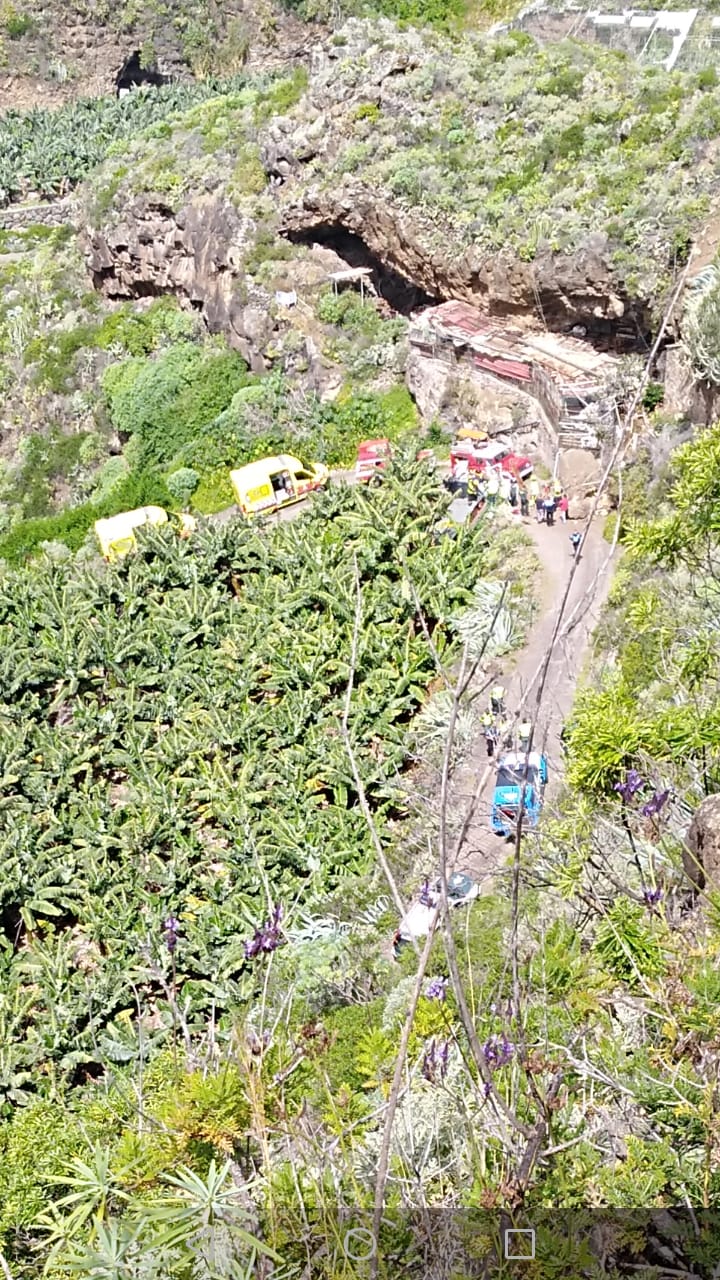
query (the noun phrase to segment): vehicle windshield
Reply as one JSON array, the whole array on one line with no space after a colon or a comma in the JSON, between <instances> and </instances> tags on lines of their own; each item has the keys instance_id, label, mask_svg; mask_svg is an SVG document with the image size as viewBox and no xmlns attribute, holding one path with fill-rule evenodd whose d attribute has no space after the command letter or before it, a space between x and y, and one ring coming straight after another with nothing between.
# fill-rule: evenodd
<instances>
[{"instance_id":1,"label":"vehicle windshield","mask_svg":"<svg viewBox=\"0 0 720 1280\"><path fill-rule=\"evenodd\" d=\"M499 788L511 788L520 786L524 771L521 767L515 771L505 767L499 769L496 780L496 786ZM537 778L537 769L533 766L528 766L526 776L526 780L529 785L535 785Z\"/></svg>"}]
</instances>

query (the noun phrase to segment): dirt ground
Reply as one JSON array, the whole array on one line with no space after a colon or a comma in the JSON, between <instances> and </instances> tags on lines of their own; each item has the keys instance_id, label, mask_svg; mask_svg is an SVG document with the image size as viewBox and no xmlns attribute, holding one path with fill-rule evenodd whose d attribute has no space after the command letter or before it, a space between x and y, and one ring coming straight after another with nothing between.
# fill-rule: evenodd
<instances>
[{"instance_id":1,"label":"dirt ground","mask_svg":"<svg viewBox=\"0 0 720 1280\"><path fill-rule=\"evenodd\" d=\"M536 697L541 671L573 565L570 532L583 526L574 522L548 527L532 519L522 522L535 543L544 570L539 589L539 608L526 645L508 660L500 679L507 691L506 703L510 719L523 712L519 718L534 721L533 750L543 750L548 759L549 775L546 802L558 793L564 766L559 734L572 706L576 685L589 655L591 635L608 592L613 570L610 545L602 535L602 518L595 521L590 528L569 593L558 638L553 649L539 712L535 721ZM494 761L488 761L484 738L480 736L454 775L451 785L449 813L456 840L461 839L454 861L455 868L472 874L486 892L508 861L512 845L492 832L490 814L494 777ZM463 822L467 824L464 837L460 839Z\"/></svg>"}]
</instances>

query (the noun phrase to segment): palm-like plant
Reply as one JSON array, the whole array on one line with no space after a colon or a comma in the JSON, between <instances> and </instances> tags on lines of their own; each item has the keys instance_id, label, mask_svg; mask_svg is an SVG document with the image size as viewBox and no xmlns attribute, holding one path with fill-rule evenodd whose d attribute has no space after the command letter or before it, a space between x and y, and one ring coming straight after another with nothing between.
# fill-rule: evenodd
<instances>
[{"instance_id":1,"label":"palm-like plant","mask_svg":"<svg viewBox=\"0 0 720 1280\"><path fill-rule=\"evenodd\" d=\"M239 922L250 930L266 904L260 864L276 898L313 897L367 866L372 855L340 729L348 678L356 600L355 559L361 579L363 618L351 699L350 732L380 832L394 795L394 780L407 761L407 725L422 702L435 666L417 608L437 650L451 654L454 637L448 618L471 603L484 560L483 534L474 530L451 543L434 544L431 530L448 503L438 482L401 457L382 488L371 494L349 491L321 497L308 517L269 533L238 524L201 532L191 546L153 530L140 539L139 553L98 576L78 565L42 563L0 578L0 774L4 781L0 901L10 932L3 991L29 984L34 996L23 1023L9 1022L8 1080L22 1092L28 1062L50 1081L104 1061L133 1061L139 1038L117 1033L117 1016L137 1018L136 981L149 1008L158 1044L169 1034L174 1015L169 1005L170 968L162 942L162 921L171 913L181 920L174 989L190 1035L211 1008L219 1015L244 998Z\"/></svg>"}]
</instances>

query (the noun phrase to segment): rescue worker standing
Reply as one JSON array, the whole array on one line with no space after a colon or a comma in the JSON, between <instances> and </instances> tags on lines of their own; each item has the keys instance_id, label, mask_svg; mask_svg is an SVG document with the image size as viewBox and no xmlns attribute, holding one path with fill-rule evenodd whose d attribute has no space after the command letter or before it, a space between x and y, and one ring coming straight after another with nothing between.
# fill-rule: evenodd
<instances>
[{"instance_id":1,"label":"rescue worker standing","mask_svg":"<svg viewBox=\"0 0 720 1280\"><path fill-rule=\"evenodd\" d=\"M477 472L470 471L468 476L467 487L467 499L470 504L474 505L479 501L480 495L480 478Z\"/></svg>"},{"instance_id":2,"label":"rescue worker standing","mask_svg":"<svg viewBox=\"0 0 720 1280\"><path fill-rule=\"evenodd\" d=\"M518 727L518 750L527 753L532 733L532 723L529 721L522 721Z\"/></svg>"},{"instance_id":3,"label":"rescue worker standing","mask_svg":"<svg viewBox=\"0 0 720 1280\"><path fill-rule=\"evenodd\" d=\"M489 476L487 486L487 499L489 507L496 507L500 486L496 471L492 469Z\"/></svg>"},{"instance_id":4,"label":"rescue worker standing","mask_svg":"<svg viewBox=\"0 0 720 1280\"><path fill-rule=\"evenodd\" d=\"M467 459L462 457L456 459L452 475L456 490L460 497L464 498L467 497L469 472L469 465Z\"/></svg>"},{"instance_id":5,"label":"rescue worker standing","mask_svg":"<svg viewBox=\"0 0 720 1280\"><path fill-rule=\"evenodd\" d=\"M520 509L521 517L526 518L529 516L529 506L528 487L523 481L519 488Z\"/></svg>"},{"instance_id":6,"label":"rescue worker standing","mask_svg":"<svg viewBox=\"0 0 720 1280\"><path fill-rule=\"evenodd\" d=\"M497 732L494 721L494 718L491 712L487 712L482 719L488 759L494 755L497 738Z\"/></svg>"},{"instance_id":7,"label":"rescue worker standing","mask_svg":"<svg viewBox=\"0 0 720 1280\"><path fill-rule=\"evenodd\" d=\"M491 689L490 694L490 711L495 715L501 715L504 711L505 689L502 685L498 684Z\"/></svg>"}]
</instances>

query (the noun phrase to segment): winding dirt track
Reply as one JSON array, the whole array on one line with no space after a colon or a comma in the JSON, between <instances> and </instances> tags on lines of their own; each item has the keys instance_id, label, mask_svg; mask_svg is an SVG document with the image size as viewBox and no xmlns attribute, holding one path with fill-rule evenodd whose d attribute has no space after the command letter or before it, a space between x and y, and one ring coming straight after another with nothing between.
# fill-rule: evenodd
<instances>
[{"instance_id":1,"label":"winding dirt track","mask_svg":"<svg viewBox=\"0 0 720 1280\"><path fill-rule=\"evenodd\" d=\"M609 544L602 535L602 520L595 521L588 532L564 613L562 626L552 654L540 710L534 730L533 750L544 750L550 766L546 802L551 802L561 783L563 768L560 732L572 706L576 686L590 652L590 638L610 586L613 568ZM536 545L543 567L538 613L525 646L509 660L500 681L506 686L509 718L516 716L525 700L527 718L533 720L540 671L551 640L573 561L569 534L580 525L558 523L551 528L532 520L522 522ZM471 814L454 865L472 874L486 892L508 857L509 844L493 834L489 819L494 779L494 762L488 762L484 739L480 738L461 762L451 781L449 811L451 829L457 838L470 806Z\"/></svg>"}]
</instances>

